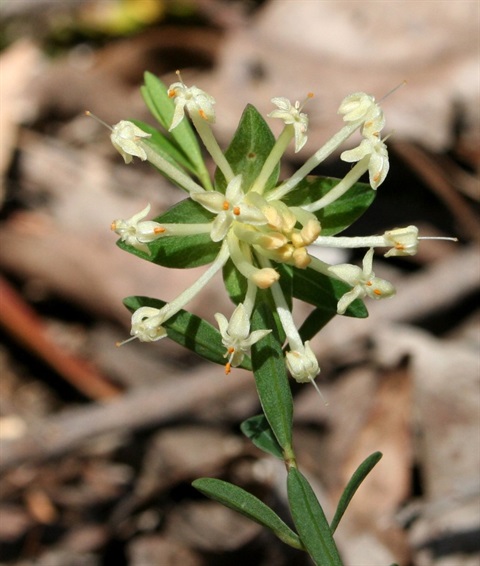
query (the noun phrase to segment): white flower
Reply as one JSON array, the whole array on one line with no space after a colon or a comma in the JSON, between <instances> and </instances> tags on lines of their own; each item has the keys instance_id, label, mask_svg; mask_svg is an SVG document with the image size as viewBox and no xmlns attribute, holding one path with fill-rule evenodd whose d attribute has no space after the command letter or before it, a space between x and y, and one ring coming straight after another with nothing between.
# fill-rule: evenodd
<instances>
[{"instance_id":1,"label":"white flower","mask_svg":"<svg viewBox=\"0 0 480 566\"><path fill-rule=\"evenodd\" d=\"M299 383L312 382L320 370L317 359L310 346L309 341L306 341L302 347L295 350L288 351L286 354L286 361L287 367L293 378Z\"/></svg>"},{"instance_id":2,"label":"white flower","mask_svg":"<svg viewBox=\"0 0 480 566\"><path fill-rule=\"evenodd\" d=\"M376 277L372 270L374 249L370 248L367 252L363 260L362 268L349 264L342 264L335 266L331 266L328 270L341 280L352 286L352 290L348 292L337 302L337 314L344 314L348 307L355 299L367 296L376 299L380 299L389 297L395 295L395 289L391 283L385 280Z\"/></svg>"},{"instance_id":3,"label":"white flower","mask_svg":"<svg viewBox=\"0 0 480 566\"><path fill-rule=\"evenodd\" d=\"M293 125L295 137L295 152L301 151L307 140L308 118L306 114L301 112L300 102L298 100L293 106L288 99L283 97L276 97L271 99L271 102L277 106L277 109L268 114L269 117L276 118L280 118L287 125Z\"/></svg>"},{"instance_id":4,"label":"white flower","mask_svg":"<svg viewBox=\"0 0 480 566\"><path fill-rule=\"evenodd\" d=\"M151 342L159 340L167 335L165 328L161 326L163 320L160 310L152 307L141 307L133 313L131 321L131 334L133 338L136 338L143 342Z\"/></svg>"},{"instance_id":5,"label":"white flower","mask_svg":"<svg viewBox=\"0 0 480 566\"><path fill-rule=\"evenodd\" d=\"M224 357L228 357L228 361L225 369L226 373L230 373L230 367L236 367L241 364L245 354L249 353L250 347L272 331L270 330L257 330L250 333L250 323L248 314L243 304L241 302L234 311L229 322L223 314L219 313L215 314L215 318L219 327L222 338L222 344L226 347L227 351Z\"/></svg>"},{"instance_id":6,"label":"white flower","mask_svg":"<svg viewBox=\"0 0 480 566\"><path fill-rule=\"evenodd\" d=\"M383 111L377 105L378 112L374 112L372 117L368 118L365 122L362 128L362 136L368 139L372 139L374 141L380 137L380 133L385 125L385 119Z\"/></svg>"},{"instance_id":7,"label":"white flower","mask_svg":"<svg viewBox=\"0 0 480 566\"><path fill-rule=\"evenodd\" d=\"M145 151L138 143L140 139L151 137L151 135L145 132L131 122L122 120L112 128L112 132L110 137L113 145L122 156L126 164L130 163L133 159L133 156L139 157L143 161L147 160L147 155Z\"/></svg>"},{"instance_id":8,"label":"white flower","mask_svg":"<svg viewBox=\"0 0 480 566\"><path fill-rule=\"evenodd\" d=\"M225 236L234 220L253 225L262 225L268 223L262 212L254 206L245 203L244 198L245 196L241 188L242 179L241 175L236 175L227 186L225 194L217 191L208 191L192 194L191 197L194 201L199 202L204 208L217 215L213 223L211 233L211 239L215 242L221 241Z\"/></svg>"},{"instance_id":9,"label":"white flower","mask_svg":"<svg viewBox=\"0 0 480 566\"><path fill-rule=\"evenodd\" d=\"M362 92L357 92L345 97L338 110L338 114L343 114L343 120L347 122L353 122L359 120L365 120L374 118L381 110L375 102L375 98L372 96Z\"/></svg>"},{"instance_id":10,"label":"white flower","mask_svg":"<svg viewBox=\"0 0 480 566\"><path fill-rule=\"evenodd\" d=\"M398 228L385 232L384 235L386 245L391 245L392 247L385 255L385 257L398 256L414 256L417 252L419 240L418 233L418 228L412 225L404 228Z\"/></svg>"},{"instance_id":11,"label":"white flower","mask_svg":"<svg viewBox=\"0 0 480 566\"><path fill-rule=\"evenodd\" d=\"M150 213L150 203L144 209L127 220L122 219L118 219L112 222L111 229L119 235L122 241L140 251L150 254L150 250L146 244L162 236L165 230L159 223L152 221L141 221Z\"/></svg>"},{"instance_id":12,"label":"white flower","mask_svg":"<svg viewBox=\"0 0 480 566\"><path fill-rule=\"evenodd\" d=\"M213 106L215 103L215 99L196 86L188 87L182 82L175 82L168 88L168 97L174 98L175 108L172 123L168 131L172 130L183 120L185 113L185 106L191 115L198 115L205 120L211 123L215 123L215 112Z\"/></svg>"},{"instance_id":13,"label":"white flower","mask_svg":"<svg viewBox=\"0 0 480 566\"><path fill-rule=\"evenodd\" d=\"M387 147L383 141L374 137L362 140L359 146L353 149L345 151L340 156L343 161L350 162L355 162L359 161L365 157L370 156L368 167L370 184L372 188L376 190L385 179L389 169L389 163Z\"/></svg>"}]
</instances>

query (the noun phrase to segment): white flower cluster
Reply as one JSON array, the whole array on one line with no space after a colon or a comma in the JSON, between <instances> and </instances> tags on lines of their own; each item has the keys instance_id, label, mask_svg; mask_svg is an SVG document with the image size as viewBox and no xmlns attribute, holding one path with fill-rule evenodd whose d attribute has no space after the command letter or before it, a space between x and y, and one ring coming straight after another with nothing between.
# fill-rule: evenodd
<instances>
[{"instance_id":1,"label":"white flower cluster","mask_svg":"<svg viewBox=\"0 0 480 566\"><path fill-rule=\"evenodd\" d=\"M352 288L337 303L338 314L344 314L354 299L368 297L381 300L396 293L392 284L375 276L373 269L374 247L388 247L387 256L416 254L419 238L418 229L413 226L391 230L380 236L357 238L322 236L320 223L314 213L335 201L353 186L363 173L368 172L371 186L375 191L387 176L389 166L387 149L379 134L385 123L382 110L372 97L364 93L356 93L346 97L338 108L346 125L286 181L274 189L266 192L265 184L284 152L288 142L294 139L295 151L302 149L307 141L308 118L299 102L292 105L288 99L281 97L271 99L277 108L268 115L283 120L285 126L255 182L245 190L242 175L234 175L212 134L210 124L215 122L214 98L195 86L189 88L181 81L171 85L167 93L174 100L175 108L170 130L176 128L184 118L186 110L215 162L227 180L226 194L204 188L190 180L183 183L191 198L213 215L212 221L204 224L163 224L145 219L150 210L150 205L127 220L119 219L112 222L112 228L124 242L142 252L150 254L148 244L161 237L209 233L213 242L221 242L220 251L208 270L190 287L162 309L140 307L132 317L132 337L147 342L162 339L167 334L162 324L187 304L230 259L249 284L244 301L237 306L229 321L221 312L215 315L226 351L226 371L240 364L252 345L270 333L269 329L250 331L250 320L258 288L270 288L278 315L286 335L289 349L286 355L286 364L292 376L299 382L312 382L321 369L308 341L302 342L281 287L275 264L288 264L300 268L309 267L346 283ZM322 161L335 150L356 130L360 130L363 138L358 147L343 152L340 157L345 161L358 163L329 193L317 201L303 206L289 206L282 200ZM131 123L123 121L113 127L111 138L113 143L128 164L134 156L148 160L171 176L167 166L151 149L144 140L150 136ZM346 264L331 266L313 257L307 248L311 245L367 248L362 267Z\"/></svg>"}]
</instances>

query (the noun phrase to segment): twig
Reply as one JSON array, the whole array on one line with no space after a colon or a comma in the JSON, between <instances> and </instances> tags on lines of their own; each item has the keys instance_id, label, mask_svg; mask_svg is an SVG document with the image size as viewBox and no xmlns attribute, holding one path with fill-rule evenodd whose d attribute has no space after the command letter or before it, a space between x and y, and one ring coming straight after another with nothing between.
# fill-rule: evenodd
<instances>
[{"instance_id":1,"label":"twig","mask_svg":"<svg viewBox=\"0 0 480 566\"><path fill-rule=\"evenodd\" d=\"M36 314L6 280L0 276L0 323L14 338L56 370L60 376L89 398L96 400L108 399L118 395L121 391L118 387L108 381L92 366L60 348L48 335L42 322Z\"/></svg>"}]
</instances>

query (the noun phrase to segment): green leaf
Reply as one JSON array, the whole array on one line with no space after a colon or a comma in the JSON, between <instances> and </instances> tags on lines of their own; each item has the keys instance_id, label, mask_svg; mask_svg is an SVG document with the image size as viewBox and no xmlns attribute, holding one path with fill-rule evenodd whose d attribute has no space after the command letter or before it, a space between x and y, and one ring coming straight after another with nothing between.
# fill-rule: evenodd
<instances>
[{"instance_id":1,"label":"green leaf","mask_svg":"<svg viewBox=\"0 0 480 566\"><path fill-rule=\"evenodd\" d=\"M354 473L343 492L340 499L333 519L330 525L331 532L334 533L350 502L360 485L382 457L382 453L378 452L375 452L365 459L360 465Z\"/></svg>"},{"instance_id":2,"label":"green leaf","mask_svg":"<svg viewBox=\"0 0 480 566\"><path fill-rule=\"evenodd\" d=\"M257 178L263 166L275 143L275 139L270 129L264 119L253 106L247 105L243 113L238 127L230 145L226 151L225 156L235 175L242 174L242 190L246 193ZM225 192L227 183L222 173L217 169L215 176L215 184L218 191ZM270 176L266 184L266 189L272 188L276 184L279 174L279 163Z\"/></svg>"},{"instance_id":3,"label":"green leaf","mask_svg":"<svg viewBox=\"0 0 480 566\"><path fill-rule=\"evenodd\" d=\"M175 106L173 101L168 95L168 90L165 84L152 73L146 72L144 75L145 86L141 87L141 92L146 104L153 115L167 132L171 124ZM169 133L171 139L182 153L186 159L191 165L191 169L199 178L207 189L211 187L210 180L197 139L191 126L186 117L180 124Z\"/></svg>"},{"instance_id":4,"label":"green leaf","mask_svg":"<svg viewBox=\"0 0 480 566\"><path fill-rule=\"evenodd\" d=\"M274 434L284 453L284 458L293 457L292 436L293 402L283 354L271 310L264 304L259 303L255 308L252 317L252 329L272 329L271 333L252 346L252 362L257 390L263 411Z\"/></svg>"},{"instance_id":5,"label":"green leaf","mask_svg":"<svg viewBox=\"0 0 480 566\"><path fill-rule=\"evenodd\" d=\"M261 414L250 418L241 423L240 429L246 437L249 438L256 447L278 458L283 459L283 455L282 450L267 420L263 414Z\"/></svg>"},{"instance_id":6,"label":"green leaf","mask_svg":"<svg viewBox=\"0 0 480 566\"><path fill-rule=\"evenodd\" d=\"M183 309L166 321L163 325L166 329L169 338L205 359L221 365L225 365L225 348L222 343L221 336L217 329L203 319L184 310ZM132 296L124 299L124 305L132 312L143 306L158 308L162 308L166 303L159 299L137 296ZM246 356L239 367L246 369L251 370L251 362Z\"/></svg>"},{"instance_id":7,"label":"green leaf","mask_svg":"<svg viewBox=\"0 0 480 566\"><path fill-rule=\"evenodd\" d=\"M225 265L223 269L223 277L226 290L233 303L237 305L244 300L247 290L247 279L240 273L231 260L229 260Z\"/></svg>"},{"instance_id":8,"label":"green leaf","mask_svg":"<svg viewBox=\"0 0 480 566\"><path fill-rule=\"evenodd\" d=\"M323 510L306 478L295 468L291 467L288 473L287 486L290 509L295 526L302 542L313 560L317 566L342 566L342 562Z\"/></svg>"},{"instance_id":9,"label":"green leaf","mask_svg":"<svg viewBox=\"0 0 480 566\"><path fill-rule=\"evenodd\" d=\"M212 478L200 478L191 483L195 488L208 497L217 501L269 529L281 540L288 545L303 550L303 546L297 534L289 528L275 512L256 497L239 487L224 481Z\"/></svg>"},{"instance_id":10,"label":"green leaf","mask_svg":"<svg viewBox=\"0 0 480 566\"><path fill-rule=\"evenodd\" d=\"M327 236L334 235L343 231L357 220L368 209L377 194L367 183L356 183L342 196L326 207L314 213L320 222L322 227L321 236ZM327 194L340 180L335 178L309 176L302 180L295 189L285 196L284 201L288 206L298 206L308 204L317 200Z\"/></svg>"},{"instance_id":11,"label":"green leaf","mask_svg":"<svg viewBox=\"0 0 480 566\"><path fill-rule=\"evenodd\" d=\"M328 313L336 314L338 300L347 292L351 290L351 287L340 281L336 280L307 267L306 269L293 268L293 296L296 298L315 306L319 309ZM368 316L368 312L364 304L360 299L356 299L349 306L344 314L346 316L360 318L364 318Z\"/></svg>"},{"instance_id":12,"label":"green leaf","mask_svg":"<svg viewBox=\"0 0 480 566\"><path fill-rule=\"evenodd\" d=\"M303 342L309 340L315 336L328 322L334 318L336 313L316 308L310 313L303 323L299 329L299 333L301 337Z\"/></svg>"},{"instance_id":13,"label":"green leaf","mask_svg":"<svg viewBox=\"0 0 480 566\"><path fill-rule=\"evenodd\" d=\"M210 235L208 233L199 235L183 236L165 236L149 244L151 256L130 246L120 240L116 241L119 247L137 256L164 267L179 268L189 268L204 265L212 262L219 252L221 243L212 242ZM207 223L212 221L212 214L204 209L201 205L189 199L185 199L154 220L160 223L179 223L186 224Z\"/></svg>"}]
</instances>

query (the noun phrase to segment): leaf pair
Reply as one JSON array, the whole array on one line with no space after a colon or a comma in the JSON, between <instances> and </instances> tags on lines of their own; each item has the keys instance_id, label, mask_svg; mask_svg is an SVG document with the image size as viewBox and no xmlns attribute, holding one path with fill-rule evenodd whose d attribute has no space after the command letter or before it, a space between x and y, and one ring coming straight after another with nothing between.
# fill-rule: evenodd
<instances>
[{"instance_id":1,"label":"leaf pair","mask_svg":"<svg viewBox=\"0 0 480 566\"><path fill-rule=\"evenodd\" d=\"M201 478L194 481L192 485L206 496L238 512L269 529L282 541L294 548L307 551L317 566L339 566L343 564L334 540L333 535L349 503L360 485L380 459L382 453L376 452L369 456L356 470L341 496L333 520L329 526L322 508L306 478L294 467L288 471L287 487L290 509L298 534L289 527L274 511L256 497L239 487L224 481L212 478Z\"/></svg>"}]
</instances>

